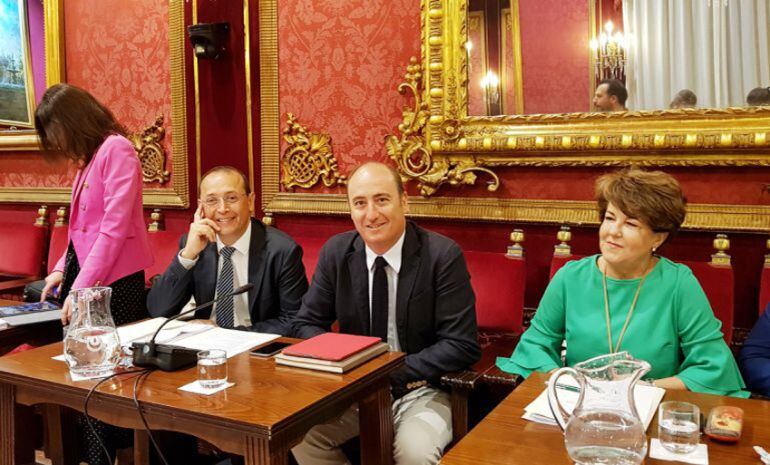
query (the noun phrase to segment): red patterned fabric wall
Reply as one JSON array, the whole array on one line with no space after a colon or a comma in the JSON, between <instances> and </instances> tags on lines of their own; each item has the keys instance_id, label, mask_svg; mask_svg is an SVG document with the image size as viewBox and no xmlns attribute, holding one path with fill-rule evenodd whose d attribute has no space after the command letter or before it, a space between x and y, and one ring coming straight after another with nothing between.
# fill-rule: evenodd
<instances>
[{"instance_id":1,"label":"red patterned fabric wall","mask_svg":"<svg viewBox=\"0 0 770 465\"><path fill-rule=\"evenodd\" d=\"M522 56L524 107L527 114L540 113L586 112L590 110L589 67L589 33L590 29L588 0L520 0L519 7Z\"/></svg>"},{"instance_id":2,"label":"red patterned fabric wall","mask_svg":"<svg viewBox=\"0 0 770 465\"><path fill-rule=\"evenodd\" d=\"M401 120L401 108L408 101L397 92L397 85L402 82L410 56L419 57L420 0L373 1L369 0L282 0L278 3L279 25L279 63L281 128L285 127L285 114L291 112L311 131L330 134L341 173L346 173L356 164L368 159L387 160L383 142L385 136L392 133Z\"/></svg>"},{"instance_id":3,"label":"red patterned fabric wall","mask_svg":"<svg viewBox=\"0 0 770 465\"><path fill-rule=\"evenodd\" d=\"M171 146L171 107L168 34L168 2L153 0L101 0L97 2L89 0L69 0L64 3L67 82L85 88L103 102L132 133L153 124L157 115L164 115L166 134L164 144L168 154ZM0 156L0 185L8 187L69 187L75 171L59 165L47 165L38 154L2 152ZM170 161L166 168L171 170Z\"/></svg>"}]
</instances>

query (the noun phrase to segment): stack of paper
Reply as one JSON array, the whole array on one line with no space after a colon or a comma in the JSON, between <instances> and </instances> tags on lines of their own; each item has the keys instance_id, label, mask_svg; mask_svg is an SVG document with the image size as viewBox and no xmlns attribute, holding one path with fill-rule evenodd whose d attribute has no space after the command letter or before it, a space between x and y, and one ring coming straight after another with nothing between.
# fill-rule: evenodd
<instances>
[{"instance_id":1,"label":"stack of paper","mask_svg":"<svg viewBox=\"0 0 770 465\"><path fill-rule=\"evenodd\" d=\"M388 346L376 337L352 335L335 333L324 333L292 346L275 356L276 364L339 373L343 373L387 351Z\"/></svg>"},{"instance_id":2,"label":"stack of paper","mask_svg":"<svg viewBox=\"0 0 770 465\"><path fill-rule=\"evenodd\" d=\"M658 406L665 393L664 389L649 385L637 384L634 390L634 397L636 409L646 428L648 428L654 416ZM553 425L557 424L550 407L546 388L535 400L525 407L525 412L521 418L536 422ZM566 376L562 376L557 387L557 395L562 406L570 415L574 409L579 396L577 389L578 385L575 380Z\"/></svg>"},{"instance_id":3,"label":"stack of paper","mask_svg":"<svg viewBox=\"0 0 770 465\"><path fill-rule=\"evenodd\" d=\"M182 322L177 320L171 322L163 328L156 338L156 342L196 350L204 350L219 349L226 351L228 358L270 341L277 339L281 335L226 329L207 324ZM122 346L129 346L134 342L147 342L166 318L155 318L117 329Z\"/></svg>"}]
</instances>

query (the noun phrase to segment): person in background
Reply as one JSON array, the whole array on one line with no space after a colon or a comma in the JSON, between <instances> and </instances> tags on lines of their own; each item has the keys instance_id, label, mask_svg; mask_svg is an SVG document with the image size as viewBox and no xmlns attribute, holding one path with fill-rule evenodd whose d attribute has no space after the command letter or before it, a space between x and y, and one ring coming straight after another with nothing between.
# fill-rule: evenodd
<instances>
[{"instance_id":1,"label":"person in background","mask_svg":"<svg viewBox=\"0 0 770 465\"><path fill-rule=\"evenodd\" d=\"M451 404L449 394L440 388L440 377L446 373L466 368L478 360L481 352L477 340L475 298L462 251L455 242L446 237L419 227L405 218L409 205L398 172L383 163L366 163L357 168L349 177L347 193L355 230L339 234L328 240L322 248L311 285L294 322L295 336L305 338L329 331L332 323L338 320L340 333L379 336L392 350L406 352L405 364L390 375L395 433L393 450L395 463L401 465L436 464L452 437ZM338 418L311 428L301 443L291 450L300 465L347 464L348 460L338 446L359 435L359 413L357 405L353 405Z\"/></svg>"},{"instance_id":2,"label":"person in background","mask_svg":"<svg viewBox=\"0 0 770 465\"><path fill-rule=\"evenodd\" d=\"M627 90L621 81L614 79L605 79L600 82L596 89L593 100L593 104L597 111L604 112L610 112L627 111L625 104L628 97Z\"/></svg>"},{"instance_id":3,"label":"person in background","mask_svg":"<svg viewBox=\"0 0 770 465\"><path fill-rule=\"evenodd\" d=\"M627 351L634 357L649 362L652 368L648 375L656 386L665 388L743 397L748 396L736 362L723 338L720 321L715 317L704 292L689 268L662 257L658 251L678 230L685 218L685 199L677 181L666 173L628 169L604 175L597 180L596 189L600 221L599 238L600 254L567 263L555 275L547 287L532 322L509 358L498 358L497 365L501 370L526 377L534 371L548 372L562 366L561 347L566 339L566 365L570 366L603 354Z\"/></svg>"},{"instance_id":4,"label":"person in background","mask_svg":"<svg viewBox=\"0 0 770 465\"><path fill-rule=\"evenodd\" d=\"M291 332L291 321L299 308L301 299L308 287L302 259L302 249L288 235L253 218L255 197L250 191L245 175L233 167L222 166L211 169L204 175L199 186L200 200L188 233L180 238L180 251L172 260L164 274L154 283L148 297L148 306L150 315L168 317L178 314L192 295L200 305L247 283L255 284L248 292L218 302L211 308L197 312L196 318L211 320L221 327L287 335Z\"/></svg>"},{"instance_id":5,"label":"person in background","mask_svg":"<svg viewBox=\"0 0 770 465\"><path fill-rule=\"evenodd\" d=\"M41 301L56 290L63 305L61 319L65 326L71 318L72 309L68 293L72 289L100 286L112 287L111 314L117 326L146 318L144 269L154 263L146 232L142 203L142 169L133 145L126 137L126 131L116 120L110 111L85 90L66 84L56 84L45 92L35 112L35 127L48 161L67 160L76 166L77 172L73 185L67 249L45 280ZM81 414L78 421L81 431L83 459L91 465L107 464L107 459ZM117 448L129 447L133 439L132 431L96 422L95 426L112 455Z\"/></svg>"},{"instance_id":6,"label":"person in background","mask_svg":"<svg viewBox=\"0 0 770 465\"><path fill-rule=\"evenodd\" d=\"M770 87L758 87L751 90L747 96L746 100L748 106L757 106L770 105Z\"/></svg>"},{"instance_id":7,"label":"person in background","mask_svg":"<svg viewBox=\"0 0 770 465\"><path fill-rule=\"evenodd\" d=\"M749 390L764 396L770 397L770 309L770 304L768 306L758 320L744 344L739 359L742 372Z\"/></svg>"},{"instance_id":8,"label":"person in background","mask_svg":"<svg viewBox=\"0 0 770 465\"><path fill-rule=\"evenodd\" d=\"M670 109L690 108L694 108L697 103L697 97L694 92L688 89L683 89L676 93L669 106Z\"/></svg>"}]
</instances>

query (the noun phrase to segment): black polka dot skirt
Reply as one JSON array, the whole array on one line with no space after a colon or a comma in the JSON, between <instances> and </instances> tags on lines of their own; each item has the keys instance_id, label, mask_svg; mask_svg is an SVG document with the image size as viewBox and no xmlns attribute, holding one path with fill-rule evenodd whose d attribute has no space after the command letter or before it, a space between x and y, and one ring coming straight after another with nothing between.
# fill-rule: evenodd
<instances>
[{"instance_id":1,"label":"black polka dot skirt","mask_svg":"<svg viewBox=\"0 0 770 465\"><path fill-rule=\"evenodd\" d=\"M111 283L108 287L112 288L110 308L115 325L119 326L149 317L146 307L144 271L139 271ZM91 465L105 465L109 464L97 438L88 426L84 415L77 416L79 442L80 460ZM130 447L133 442L133 431L106 424L92 418L91 422L100 438L106 446L114 461L116 449ZM60 297L61 303L69 293L76 278L80 271L79 263L73 246L70 241L65 261L65 266Z\"/></svg>"}]
</instances>

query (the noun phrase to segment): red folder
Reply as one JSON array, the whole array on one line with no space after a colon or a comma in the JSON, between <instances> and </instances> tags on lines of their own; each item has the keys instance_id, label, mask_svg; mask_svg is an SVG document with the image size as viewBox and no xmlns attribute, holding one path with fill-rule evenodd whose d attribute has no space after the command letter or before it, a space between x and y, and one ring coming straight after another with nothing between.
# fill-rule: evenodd
<instances>
[{"instance_id":1,"label":"red folder","mask_svg":"<svg viewBox=\"0 0 770 465\"><path fill-rule=\"evenodd\" d=\"M290 356L311 358L316 359L334 361L340 361L380 342L380 338L376 337L344 334L330 332L313 337L284 349L281 354Z\"/></svg>"}]
</instances>

